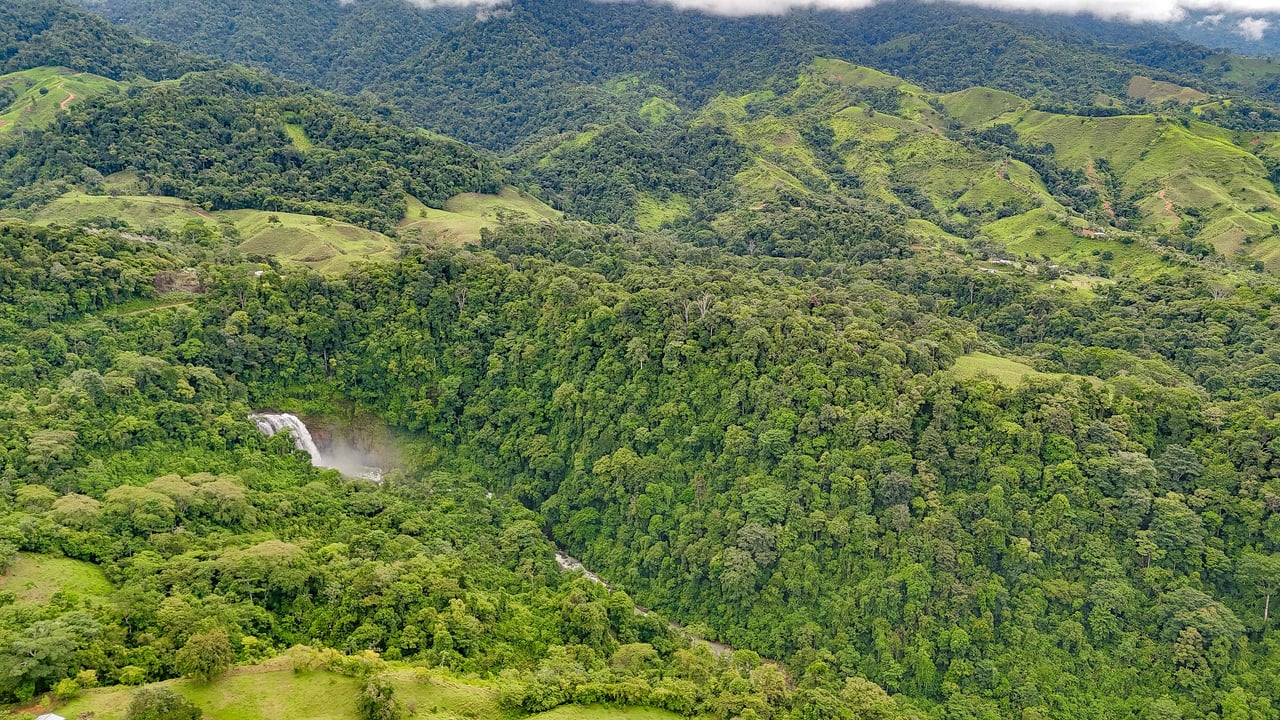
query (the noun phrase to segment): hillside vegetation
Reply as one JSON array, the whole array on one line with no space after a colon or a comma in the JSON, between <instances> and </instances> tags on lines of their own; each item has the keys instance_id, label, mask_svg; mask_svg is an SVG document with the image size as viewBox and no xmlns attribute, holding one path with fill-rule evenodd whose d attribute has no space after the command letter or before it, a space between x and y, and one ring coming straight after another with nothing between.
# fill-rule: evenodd
<instances>
[{"instance_id":1,"label":"hillside vegetation","mask_svg":"<svg viewBox=\"0 0 1280 720\"><path fill-rule=\"evenodd\" d=\"M813 256L831 251L806 245L796 233L817 209L830 216L835 207L910 228L910 242L984 249L1020 262L999 271L1044 267L1085 279L1129 275L1147 276L1164 268L1208 261L1246 269L1254 262L1274 268L1280 243L1280 199L1272 182L1273 134L1231 131L1194 119L1196 107L1180 115L1075 116L1043 111L1017 96L982 87L939 96L878 71L835 60L821 60L800 76L791 92L719 97L688 117L654 126L640 118L607 126L516 156L520 174L543 189L567 212L590 220L673 226L693 240L708 221L719 237L749 251ZM762 225L788 228L785 250L777 244L785 238L752 229Z\"/></svg>"},{"instance_id":2,"label":"hillside vegetation","mask_svg":"<svg viewBox=\"0 0 1280 720\"><path fill-rule=\"evenodd\" d=\"M1222 76L1221 58L1145 27L895 2L844 15L808 10L767 18L721 18L646 4L532 0L477 16L446 8L216 0L203 15L187 0L109 0L91 5L208 50L224 28L222 51L316 82L337 83L345 63L365 69L350 98L140 40L54 0L0 4L6 95L21 119L0 138L0 713L24 720L45 711L107 719L562 720L1280 720L1275 594L1280 585L1280 140L1275 109ZM324 469L289 431L266 436L251 413L293 412L311 426L317 447L346 432L382 446L381 475Z\"/></svg>"},{"instance_id":3,"label":"hillside vegetation","mask_svg":"<svg viewBox=\"0 0 1280 720\"><path fill-rule=\"evenodd\" d=\"M119 84L103 77L55 68L38 68L0 76L0 105L7 106L0 109L0 133L12 133L27 129L44 129L53 123L55 115L96 96L119 89Z\"/></svg>"}]
</instances>

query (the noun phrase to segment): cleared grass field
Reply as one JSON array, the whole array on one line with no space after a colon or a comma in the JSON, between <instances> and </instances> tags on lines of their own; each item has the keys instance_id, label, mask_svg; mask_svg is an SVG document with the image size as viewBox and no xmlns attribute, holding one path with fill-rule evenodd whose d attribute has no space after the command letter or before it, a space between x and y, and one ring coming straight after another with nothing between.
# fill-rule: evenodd
<instances>
[{"instance_id":1,"label":"cleared grass field","mask_svg":"<svg viewBox=\"0 0 1280 720\"><path fill-rule=\"evenodd\" d=\"M295 672L287 658L279 658L259 665L239 667L208 685L188 680L175 680L155 685L170 687L195 703L209 720L280 720L284 718L305 718L309 720L357 720L358 680L323 670ZM428 674L422 677L410 669L394 673L392 681L397 697L411 709L412 720L620 720L676 720L679 716L668 712L645 708L616 708L601 706L566 706L544 713L533 715L503 711L498 704L498 691L494 686ZM55 711L69 719L91 712L95 720L123 720L135 688L111 687L87 691Z\"/></svg>"},{"instance_id":2,"label":"cleared grass field","mask_svg":"<svg viewBox=\"0 0 1280 720\"><path fill-rule=\"evenodd\" d=\"M340 274L358 262L394 259L395 242L387 236L350 224L319 217L286 213L270 213L252 210L237 210L218 213L219 218L228 220L236 226L244 240L239 247L242 251L272 256L284 261L309 267L323 274Z\"/></svg>"},{"instance_id":3,"label":"cleared grass field","mask_svg":"<svg viewBox=\"0 0 1280 720\"><path fill-rule=\"evenodd\" d=\"M677 194L664 201L650 195L642 195L636 209L636 223L642 230L651 231L659 228L666 223L676 221L688 215L692 210L687 198Z\"/></svg>"},{"instance_id":4,"label":"cleared grass field","mask_svg":"<svg viewBox=\"0 0 1280 720\"><path fill-rule=\"evenodd\" d=\"M481 229L495 226L505 218L520 222L535 222L541 220L558 220L562 214L534 197L513 187L506 187L497 195L467 193L456 196L447 201L444 209L430 208L414 198L409 198L407 215L400 225L401 229L418 229L425 237L446 244L460 245L479 242Z\"/></svg>"},{"instance_id":5,"label":"cleared grass field","mask_svg":"<svg viewBox=\"0 0 1280 720\"><path fill-rule=\"evenodd\" d=\"M138 195L123 195L116 197L70 192L35 212L34 221L38 224L56 224L72 225L96 218L117 218L142 232L158 228L174 231L180 230L189 222L217 223L217 218L211 213L178 198Z\"/></svg>"},{"instance_id":6,"label":"cleared grass field","mask_svg":"<svg viewBox=\"0 0 1280 720\"><path fill-rule=\"evenodd\" d=\"M18 93L17 99L5 108L0 108L0 133L13 132L18 130L42 128L51 124L58 113L67 111L73 105L123 86L105 77L54 67L42 67L0 76L0 87L10 87Z\"/></svg>"},{"instance_id":7,"label":"cleared grass field","mask_svg":"<svg viewBox=\"0 0 1280 720\"><path fill-rule=\"evenodd\" d=\"M36 554L21 553L14 558L6 572L0 578L0 590L12 592L20 602L46 603L56 592L72 593L83 599L101 598L109 594L113 588L99 567L90 563L67 558Z\"/></svg>"},{"instance_id":8,"label":"cleared grass field","mask_svg":"<svg viewBox=\"0 0 1280 720\"><path fill-rule=\"evenodd\" d=\"M275 257L284 262L307 266L323 274L339 274L357 262L394 258L395 242L386 236L351 224L315 216L253 210L206 211L181 199L151 196L122 196L114 197L71 192L36 212L34 219L37 224L75 224L102 217L121 219L142 233L162 229L176 232L193 222L216 226L224 223L234 226L242 239L239 246L242 251Z\"/></svg>"},{"instance_id":9,"label":"cleared grass field","mask_svg":"<svg viewBox=\"0 0 1280 720\"><path fill-rule=\"evenodd\" d=\"M1031 380L1057 379L1084 380L1097 384L1104 382L1096 377L1061 373L1046 373L1038 371L1029 365L1018 361L981 352L973 352L958 358L950 371L956 378L969 379L984 377L990 377L1007 386L1014 387Z\"/></svg>"},{"instance_id":10,"label":"cleared grass field","mask_svg":"<svg viewBox=\"0 0 1280 720\"><path fill-rule=\"evenodd\" d=\"M1050 377L1049 375L1036 371L1031 366L1012 360L980 352L974 352L956 359L952 372L958 377L966 379L988 375L1007 385L1013 386L1021 383L1028 379Z\"/></svg>"},{"instance_id":11,"label":"cleared grass field","mask_svg":"<svg viewBox=\"0 0 1280 720\"><path fill-rule=\"evenodd\" d=\"M975 126L994 121L1004 115L1031 107L1029 102L1011 93L984 87L975 87L946 95L942 95L940 99L948 114L967 125Z\"/></svg>"},{"instance_id":12,"label":"cleared grass field","mask_svg":"<svg viewBox=\"0 0 1280 720\"><path fill-rule=\"evenodd\" d=\"M1195 89L1143 76L1136 76L1131 79L1127 89L1127 95L1132 98L1140 98L1154 105L1169 101L1174 101L1185 104L1197 103L1208 99L1210 95Z\"/></svg>"}]
</instances>

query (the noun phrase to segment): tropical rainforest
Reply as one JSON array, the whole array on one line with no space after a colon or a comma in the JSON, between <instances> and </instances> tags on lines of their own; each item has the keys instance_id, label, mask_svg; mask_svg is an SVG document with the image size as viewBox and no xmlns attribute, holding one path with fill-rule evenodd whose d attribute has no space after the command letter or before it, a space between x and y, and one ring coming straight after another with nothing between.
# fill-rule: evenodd
<instances>
[{"instance_id":1,"label":"tropical rainforest","mask_svg":"<svg viewBox=\"0 0 1280 720\"><path fill-rule=\"evenodd\" d=\"M1280 383L1280 107L1269 62L1193 45L1158 27L910 3L732 19L638 3L525 0L480 12L383 0L258 2L166 0L13 0L0 7L0 571L0 713L7 717L407 720L414 718L921 720L1280 720ZM385 472L369 480L317 464L299 430L267 436L251 415L293 412L324 442L331 429L383 439Z\"/></svg>"}]
</instances>

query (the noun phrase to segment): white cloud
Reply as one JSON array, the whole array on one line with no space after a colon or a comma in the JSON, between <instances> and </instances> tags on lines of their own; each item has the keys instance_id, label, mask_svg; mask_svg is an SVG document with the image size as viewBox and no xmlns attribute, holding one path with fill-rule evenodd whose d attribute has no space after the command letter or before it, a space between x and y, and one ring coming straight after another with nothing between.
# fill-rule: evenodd
<instances>
[{"instance_id":1,"label":"white cloud","mask_svg":"<svg viewBox=\"0 0 1280 720\"><path fill-rule=\"evenodd\" d=\"M1216 13L1206 17L1200 22L1216 25L1224 19L1226 13L1251 15L1239 24L1237 31L1249 38L1270 28L1270 21L1250 16L1254 14L1280 13L1280 0L924 0L928 2L942 2L996 9L1067 14L1089 14L1105 19L1164 22L1183 20L1192 12ZM600 2L650 2L728 16L777 15L799 8L854 10L875 5L885 0L594 0ZM404 0L410 4L424 8L473 6L492 7L508 4L509 0ZM351 4L360 0L337 0L343 4Z\"/></svg>"},{"instance_id":2,"label":"white cloud","mask_svg":"<svg viewBox=\"0 0 1280 720\"><path fill-rule=\"evenodd\" d=\"M1247 17L1239 21L1237 28L1237 32L1247 40L1254 41L1260 41L1272 25L1271 21L1263 18Z\"/></svg>"},{"instance_id":3,"label":"white cloud","mask_svg":"<svg viewBox=\"0 0 1280 720\"><path fill-rule=\"evenodd\" d=\"M1018 10L1070 14L1090 14L1101 18L1140 21L1172 21L1184 19L1190 11L1246 14L1259 13L1280 13L1280 0L930 0L1006 10ZM732 16L782 14L797 8L810 8L854 10L877 4L880 0L597 0L607 2L648 1L662 3L676 7ZM506 4L506 0L405 0L411 4L421 7L462 6L482 6L489 7ZM338 0L345 5L359 0Z\"/></svg>"},{"instance_id":4,"label":"white cloud","mask_svg":"<svg viewBox=\"0 0 1280 720\"><path fill-rule=\"evenodd\" d=\"M1200 20L1196 25L1208 25L1216 27L1220 24L1225 17L1225 14L1219 13L1217 14L1207 15Z\"/></svg>"},{"instance_id":5,"label":"white cloud","mask_svg":"<svg viewBox=\"0 0 1280 720\"><path fill-rule=\"evenodd\" d=\"M1070 14L1089 14L1108 19L1121 19L1139 21L1172 21L1184 19L1189 11L1241 13L1280 13L1280 0L940 0L947 2L1007 10L1020 10ZM653 0L674 6L727 15L781 14L793 9L803 7L830 9L857 9L876 4L878 0Z\"/></svg>"}]
</instances>

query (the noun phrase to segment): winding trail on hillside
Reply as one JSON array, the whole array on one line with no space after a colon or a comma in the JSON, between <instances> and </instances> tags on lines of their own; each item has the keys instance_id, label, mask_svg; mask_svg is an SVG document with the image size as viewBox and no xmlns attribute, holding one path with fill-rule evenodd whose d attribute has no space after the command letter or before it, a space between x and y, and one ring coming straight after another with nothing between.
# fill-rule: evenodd
<instances>
[{"instance_id":1,"label":"winding trail on hillside","mask_svg":"<svg viewBox=\"0 0 1280 720\"><path fill-rule=\"evenodd\" d=\"M1097 173L1095 165L1093 161L1089 161L1086 165L1085 170L1086 177L1097 193L1102 201L1102 205L1104 210L1110 218L1113 224L1118 220L1111 200L1107 198L1107 192Z\"/></svg>"},{"instance_id":2,"label":"winding trail on hillside","mask_svg":"<svg viewBox=\"0 0 1280 720\"><path fill-rule=\"evenodd\" d=\"M1180 225L1183 221L1183 218L1178 214L1174 208L1173 202L1167 198L1168 186L1161 188L1157 195L1164 204L1165 212L1176 220Z\"/></svg>"},{"instance_id":3,"label":"winding trail on hillside","mask_svg":"<svg viewBox=\"0 0 1280 720\"><path fill-rule=\"evenodd\" d=\"M68 97L60 103L60 111L67 111L69 104L75 100L77 96L73 92L68 91Z\"/></svg>"}]
</instances>

